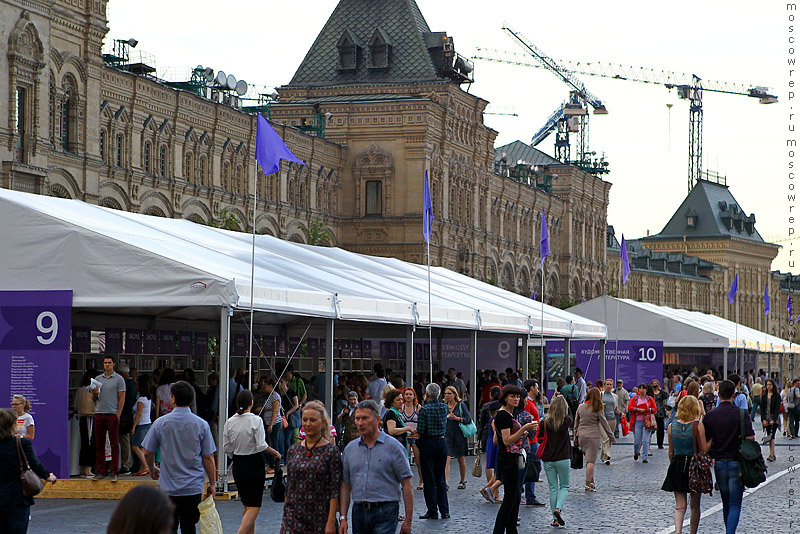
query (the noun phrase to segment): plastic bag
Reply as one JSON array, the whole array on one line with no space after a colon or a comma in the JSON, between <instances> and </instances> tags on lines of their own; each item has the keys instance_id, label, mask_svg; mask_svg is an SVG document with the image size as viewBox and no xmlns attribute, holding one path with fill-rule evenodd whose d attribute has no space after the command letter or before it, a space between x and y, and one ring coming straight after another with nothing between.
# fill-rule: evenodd
<instances>
[{"instance_id":1,"label":"plastic bag","mask_svg":"<svg viewBox=\"0 0 800 534\"><path fill-rule=\"evenodd\" d=\"M199 520L201 534L223 534L223 531L220 517L216 509L214 499L212 496L207 496L198 506L200 513L200 522Z\"/></svg>"},{"instance_id":2,"label":"plastic bag","mask_svg":"<svg viewBox=\"0 0 800 534\"><path fill-rule=\"evenodd\" d=\"M623 414L621 418L622 435L625 436L630 432L629 426L627 418L625 414Z\"/></svg>"}]
</instances>

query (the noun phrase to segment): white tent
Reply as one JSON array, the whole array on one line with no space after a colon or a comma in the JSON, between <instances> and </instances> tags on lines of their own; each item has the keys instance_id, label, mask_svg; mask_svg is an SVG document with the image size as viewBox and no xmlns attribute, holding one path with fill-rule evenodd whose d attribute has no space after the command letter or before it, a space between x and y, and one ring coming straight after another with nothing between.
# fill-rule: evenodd
<instances>
[{"instance_id":1,"label":"white tent","mask_svg":"<svg viewBox=\"0 0 800 534\"><path fill-rule=\"evenodd\" d=\"M0 256L0 286L4 289L73 289L75 307L104 309L169 308L172 314L191 317L202 314L201 307L250 308L252 236L199 225L186 220L150 217L73 201L0 189L0 245L5 253ZM334 248L306 246L267 236L257 236L254 293L254 309L272 314L411 325L429 325L426 267L391 259L366 256ZM541 304L491 285L436 267L432 277L432 327L528 334L538 333L542 323ZM605 326L547 305L544 309L544 333L551 336L605 338Z\"/></svg>"},{"instance_id":2,"label":"white tent","mask_svg":"<svg viewBox=\"0 0 800 534\"><path fill-rule=\"evenodd\" d=\"M574 306L568 311L596 321L605 321L608 325L608 339L649 339L662 340L665 347L684 347L756 350L761 352L796 353L800 352L800 346L791 345L788 341L714 315L631 300L604 296ZM617 327L617 307L619 303L619 327Z\"/></svg>"}]
</instances>

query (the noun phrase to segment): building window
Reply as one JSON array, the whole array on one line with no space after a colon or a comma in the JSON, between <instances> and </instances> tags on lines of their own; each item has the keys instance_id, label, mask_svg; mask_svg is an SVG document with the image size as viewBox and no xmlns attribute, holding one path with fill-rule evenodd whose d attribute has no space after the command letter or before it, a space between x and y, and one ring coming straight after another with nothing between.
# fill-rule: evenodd
<instances>
[{"instance_id":1,"label":"building window","mask_svg":"<svg viewBox=\"0 0 800 534\"><path fill-rule=\"evenodd\" d=\"M192 154L188 153L185 157L184 170L184 179L188 182L192 182Z\"/></svg>"},{"instance_id":2,"label":"building window","mask_svg":"<svg viewBox=\"0 0 800 534\"><path fill-rule=\"evenodd\" d=\"M105 164L106 160L107 149L106 144L107 143L105 130L101 129L99 133L99 154L101 159Z\"/></svg>"},{"instance_id":3,"label":"building window","mask_svg":"<svg viewBox=\"0 0 800 534\"><path fill-rule=\"evenodd\" d=\"M200 157L198 164L198 184L203 186L205 185L206 167L206 160L204 157Z\"/></svg>"},{"instance_id":4,"label":"building window","mask_svg":"<svg viewBox=\"0 0 800 534\"><path fill-rule=\"evenodd\" d=\"M62 119L61 140L62 149L68 152L70 143L70 131L71 109L69 96L66 96L62 103Z\"/></svg>"},{"instance_id":5,"label":"building window","mask_svg":"<svg viewBox=\"0 0 800 534\"><path fill-rule=\"evenodd\" d=\"M230 165L228 162L224 162L222 172L222 183L221 185L223 190L228 191L230 190Z\"/></svg>"},{"instance_id":6,"label":"building window","mask_svg":"<svg viewBox=\"0 0 800 534\"><path fill-rule=\"evenodd\" d=\"M382 215L382 181L366 181L366 215Z\"/></svg>"},{"instance_id":7,"label":"building window","mask_svg":"<svg viewBox=\"0 0 800 534\"><path fill-rule=\"evenodd\" d=\"M337 45L339 56L339 69L343 71L351 71L356 70L358 59L358 47L351 33L347 30L345 30L337 43Z\"/></svg>"},{"instance_id":8,"label":"building window","mask_svg":"<svg viewBox=\"0 0 800 534\"><path fill-rule=\"evenodd\" d=\"M145 173L151 174L151 143L147 140L144 145L143 153L144 165L143 165Z\"/></svg>"},{"instance_id":9,"label":"building window","mask_svg":"<svg viewBox=\"0 0 800 534\"><path fill-rule=\"evenodd\" d=\"M118 134L116 137L116 166L120 167L124 167L124 138L123 134Z\"/></svg>"},{"instance_id":10,"label":"building window","mask_svg":"<svg viewBox=\"0 0 800 534\"><path fill-rule=\"evenodd\" d=\"M15 132L17 137L16 142L16 161L22 162L24 155L24 137L26 129L26 89L19 87L16 90L16 105Z\"/></svg>"},{"instance_id":11,"label":"building window","mask_svg":"<svg viewBox=\"0 0 800 534\"><path fill-rule=\"evenodd\" d=\"M159 151L159 172L162 177L166 177L167 173L167 149L166 145L161 145Z\"/></svg>"},{"instance_id":12,"label":"building window","mask_svg":"<svg viewBox=\"0 0 800 534\"><path fill-rule=\"evenodd\" d=\"M391 46L388 42L386 35L381 29L376 29L369 41L368 44L370 52L370 69L386 69L389 65L389 55Z\"/></svg>"},{"instance_id":13,"label":"building window","mask_svg":"<svg viewBox=\"0 0 800 534\"><path fill-rule=\"evenodd\" d=\"M238 195L244 195L243 172L243 168L241 165L237 165L236 170L236 175L234 187L234 193Z\"/></svg>"}]
</instances>

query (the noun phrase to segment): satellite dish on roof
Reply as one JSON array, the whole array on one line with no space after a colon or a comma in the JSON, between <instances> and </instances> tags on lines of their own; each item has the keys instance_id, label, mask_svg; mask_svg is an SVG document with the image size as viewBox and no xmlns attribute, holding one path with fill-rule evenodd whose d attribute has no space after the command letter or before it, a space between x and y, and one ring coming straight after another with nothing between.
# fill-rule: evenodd
<instances>
[{"instance_id":1,"label":"satellite dish on roof","mask_svg":"<svg viewBox=\"0 0 800 534\"><path fill-rule=\"evenodd\" d=\"M211 67L207 67L203 69L203 73L204 79L208 82L209 82L213 81L214 77L214 71Z\"/></svg>"},{"instance_id":2,"label":"satellite dish on roof","mask_svg":"<svg viewBox=\"0 0 800 534\"><path fill-rule=\"evenodd\" d=\"M236 85L237 81L234 75L230 74L227 77L227 87L232 90L236 88Z\"/></svg>"},{"instance_id":3,"label":"satellite dish on roof","mask_svg":"<svg viewBox=\"0 0 800 534\"><path fill-rule=\"evenodd\" d=\"M218 70L215 80L217 84L224 87L227 83L227 76L224 72L224 71L220 70L219 72Z\"/></svg>"},{"instance_id":4,"label":"satellite dish on roof","mask_svg":"<svg viewBox=\"0 0 800 534\"><path fill-rule=\"evenodd\" d=\"M242 96L246 94L248 87L247 83L243 80L239 80L236 84L235 89L236 93L240 96Z\"/></svg>"}]
</instances>

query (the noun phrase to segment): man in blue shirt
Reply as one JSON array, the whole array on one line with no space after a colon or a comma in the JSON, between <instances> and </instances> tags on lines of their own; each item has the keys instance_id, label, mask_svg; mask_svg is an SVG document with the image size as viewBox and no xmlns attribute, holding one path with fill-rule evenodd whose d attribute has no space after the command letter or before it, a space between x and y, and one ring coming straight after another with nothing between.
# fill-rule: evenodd
<instances>
[{"instance_id":1,"label":"man in blue shirt","mask_svg":"<svg viewBox=\"0 0 800 534\"><path fill-rule=\"evenodd\" d=\"M738 374L729 374L727 380L733 383L735 387L733 402L733 405L739 408L745 409L749 411L749 409L746 395L740 391L741 380ZM718 396L716 402L717 408L721 402L721 396Z\"/></svg>"},{"instance_id":2,"label":"man in blue shirt","mask_svg":"<svg viewBox=\"0 0 800 534\"><path fill-rule=\"evenodd\" d=\"M411 483L412 474L408 461L407 452L401 443L380 430L380 408L374 400L365 400L355 406L354 415L360 438L352 441L346 446L343 456L343 476L340 491L340 534L347 534L347 515L351 498L354 502L352 516L353 534L395 534L398 521L401 488L405 507L404 519L400 534L411 534L411 527L413 511L413 493Z\"/></svg>"},{"instance_id":3,"label":"man in blue shirt","mask_svg":"<svg viewBox=\"0 0 800 534\"><path fill-rule=\"evenodd\" d=\"M196 415L192 414L189 407L194 397L193 387L185 381L178 381L171 386L171 404L175 407L172 412L159 418L153 423L142 444L151 476L169 496L175 507L174 514L173 533L177 533L179 525L182 534L195 534L200 515L198 508L202 496L205 477L208 476L208 495L213 497L215 493L216 472L213 454L216 448L208 423ZM155 451L160 449L161 455L160 469L154 465Z\"/></svg>"}]
</instances>

